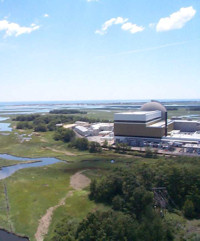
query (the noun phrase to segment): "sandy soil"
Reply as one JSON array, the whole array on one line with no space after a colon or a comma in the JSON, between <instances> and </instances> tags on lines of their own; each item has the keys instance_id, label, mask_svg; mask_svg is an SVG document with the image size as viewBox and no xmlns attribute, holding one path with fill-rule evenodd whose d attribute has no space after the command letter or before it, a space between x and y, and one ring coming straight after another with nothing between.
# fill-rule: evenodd
<instances>
[{"instance_id":1,"label":"sandy soil","mask_svg":"<svg viewBox=\"0 0 200 241\"><path fill-rule=\"evenodd\" d=\"M72 187L76 190L80 190L88 186L90 183L91 182L89 178L82 174L84 172L82 171L80 172L78 172L72 176L71 175L70 182L71 187Z\"/></svg>"},{"instance_id":2,"label":"sandy soil","mask_svg":"<svg viewBox=\"0 0 200 241\"><path fill-rule=\"evenodd\" d=\"M64 205L68 197L72 196L74 191L69 191L65 197L60 200L58 204L54 206L47 209L46 214L39 220L39 224L35 236L36 241L42 241L44 240L44 236L48 233L49 226L50 226L53 214L54 211L60 206ZM74 174L70 179L70 186L75 190L80 190L88 186L90 183L91 182L89 178L82 174L83 171L82 171Z\"/></svg>"},{"instance_id":3,"label":"sandy soil","mask_svg":"<svg viewBox=\"0 0 200 241\"><path fill-rule=\"evenodd\" d=\"M63 126L65 129L73 128L73 127L77 125L75 124L67 124Z\"/></svg>"}]
</instances>

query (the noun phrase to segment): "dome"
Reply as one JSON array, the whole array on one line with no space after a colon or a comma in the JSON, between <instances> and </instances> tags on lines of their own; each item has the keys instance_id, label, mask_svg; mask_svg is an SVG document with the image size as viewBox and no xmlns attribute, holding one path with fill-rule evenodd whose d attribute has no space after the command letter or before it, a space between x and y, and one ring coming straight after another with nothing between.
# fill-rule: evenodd
<instances>
[{"instance_id":1,"label":"dome","mask_svg":"<svg viewBox=\"0 0 200 241\"><path fill-rule=\"evenodd\" d=\"M142 106L140 110L143 111L153 111L158 110L162 112L162 119L166 118L165 117L165 113L167 112L167 109L159 102L154 101L146 103L143 105Z\"/></svg>"}]
</instances>

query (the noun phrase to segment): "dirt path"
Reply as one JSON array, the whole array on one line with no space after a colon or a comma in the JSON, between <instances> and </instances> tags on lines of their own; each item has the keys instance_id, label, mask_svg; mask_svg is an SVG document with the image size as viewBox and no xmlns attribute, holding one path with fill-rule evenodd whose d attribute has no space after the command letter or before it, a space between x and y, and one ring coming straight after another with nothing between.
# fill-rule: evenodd
<instances>
[{"instance_id":1,"label":"dirt path","mask_svg":"<svg viewBox=\"0 0 200 241\"><path fill-rule=\"evenodd\" d=\"M61 153L69 156L75 156L77 155L73 153L68 151L63 151L48 147L43 147L43 149L47 149L57 153Z\"/></svg>"},{"instance_id":2,"label":"dirt path","mask_svg":"<svg viewBox=\"0 0 200 241\"><path fill-rule=\"evenodd\" d=\"M47 210L45 215L39 220L39 225L37 231L35 235L35 239L38 241L43 241L44 237L48 232L48 229L50 225L52 218L53 213L58 207L63 205L65 204L65 200L69 197L73 195L73 191L71 191L62 199L61 199L59 203L55 206L51 207Z\"/></svg>"},{"instance_id":3,"label":"dirt path","mask_svg":"<svg viewBox=\"0 0 200 241\"><path fill-rule=\"evenodd\" d=\"M86 177L86 176L81 173L84 171L81 171L76 173L70 178L70 186L74 189L73 191L69 191L65 197L60 200L58 204L54 206L47 209L46 214L39 220L39 224L35 236L36 241L42 241L44 240L44 236L48 233L49 226L50 226L53 214L54 211L59 207L65 204L66 199L74 194L74 190L80 190L86 187L90 184L90 179Z\"/></svg>"}]
</instances>

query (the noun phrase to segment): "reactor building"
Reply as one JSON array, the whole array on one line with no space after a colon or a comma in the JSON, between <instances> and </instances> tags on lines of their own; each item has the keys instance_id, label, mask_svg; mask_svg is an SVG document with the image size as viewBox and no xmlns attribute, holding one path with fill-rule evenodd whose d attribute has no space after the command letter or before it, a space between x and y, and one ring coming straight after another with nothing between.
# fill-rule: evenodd
<instances>
[{"instance_id":1,"label":"reactor building","mask_svg":"<svg viewBox=\"0 0 200 241\"><path fill-rule=\"evenodd\" d=\"M116 142L123 142L133 146L144 146L144 143L149 142L153 143L168 142L191 143L200 143L200 122L195 120L194 121L188 120L181 120L177 119L173 120L168 119L167 113L167 109L159 102L155 101L151 101L143 105L140 110L132 112L115 113L114 118L114 134Z\"/></svg>"}]
</instances>

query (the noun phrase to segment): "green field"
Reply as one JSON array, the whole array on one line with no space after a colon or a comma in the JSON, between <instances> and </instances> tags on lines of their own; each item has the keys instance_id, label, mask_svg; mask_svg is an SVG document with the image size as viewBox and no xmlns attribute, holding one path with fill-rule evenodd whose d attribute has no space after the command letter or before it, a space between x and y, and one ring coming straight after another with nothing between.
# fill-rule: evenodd
<instances>
[{"instance_id":1,"label":"green field","mask_svg":"<svg viewBox=\"0 0 200 241\"><path fill-rule=\"evenodd\" d=\"M3 213L1 212L0 226L16 233L28 236L32 240L34 240L34 235L37 229L38 221L48 208L57 204L61 198L65 197L68 191L70 190L69 181L71 175L80 170L87 170L86 175L92 178L106 173L108 169L112 167L109 160L112 156L108 155L103 155L98 159L94 156L85 160L73 162L69 164L67 163L59 163L45 167L24 169L17 172L7 179L0 181L1 190L0 197L0 203L5 203L5 197L3 187L4 182L7 186L10 209L9 218L7 217L7 213L4 205ZM105 208L101 205L97 205L88 199L88 191L76 191L73 196L67 199L66 205L58 208L55 212L51 226L55 226L56 222L62 218L64 213L65 214L71 215L79 220L83 218L90 211L97 208ZM123 165L121 158L114 155L118 160L115 166L119 166ZM54 230L51 227L50 230ZM51 237L51 232L49 234Z\"/></svg>"}]
</instances>

